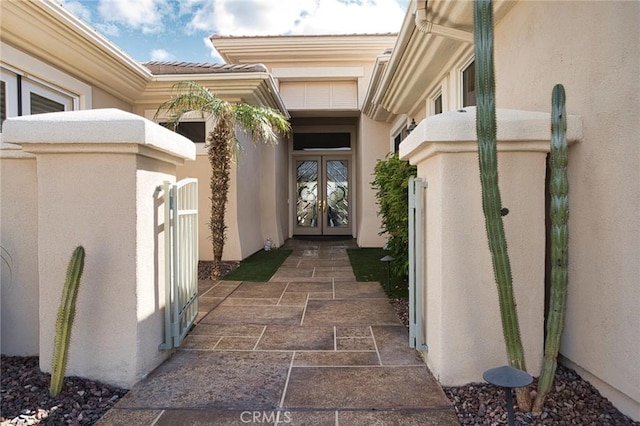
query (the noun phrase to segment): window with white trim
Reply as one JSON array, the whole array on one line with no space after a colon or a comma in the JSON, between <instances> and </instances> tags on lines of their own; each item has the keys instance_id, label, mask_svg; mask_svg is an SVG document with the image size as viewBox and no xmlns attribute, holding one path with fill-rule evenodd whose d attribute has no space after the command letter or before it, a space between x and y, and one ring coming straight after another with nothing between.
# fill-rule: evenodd
<instances>
[{"instance_id":1,"label":"window with white trim","mask_svg":"<svg viewBox=\"0 0 640 426\"><path fill-rule=\"evenodd\" d=\"M433 103L433 107L434 115L443 113L442 93L440 93L434 98Z\"/></svg>"},{"instance_id":2,"label":"window with white trim","mask_svg":"<svg viewBox=\"0 0 640 426\"><path fill-rule=\"evenodd\" d=\"M407 129L407 125L403 125L397 131L393 138L394 149L393 153L398 153L399 151L399 146L402 141L409 135L409 131Z\"/></svg>"},{"instance_id":3,"label":"window with white trim","mask_svg":"<svg viewBox=\"0 0 640 426\"><path fill-rule=\"evenodd\" d=\"M0 113L1 117L0 130L3 122L9 117L38 114L53 112L69 111L74 109L74 97L67 94L62 91L35 81L22 75L8 70L4 68L0 68L0 78L1 100L2 105Z\"/></svg>"}]
</instances>

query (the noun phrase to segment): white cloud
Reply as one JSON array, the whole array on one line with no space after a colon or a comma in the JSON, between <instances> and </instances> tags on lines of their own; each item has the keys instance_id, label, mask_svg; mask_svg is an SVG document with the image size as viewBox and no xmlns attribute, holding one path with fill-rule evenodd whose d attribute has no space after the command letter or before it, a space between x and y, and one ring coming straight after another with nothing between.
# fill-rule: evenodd
<instances>
[{"instance_id":1,"label":"white cloud","mask_svg":"<svg viewBox=\"0 0 640 426\"><path fill-rule=\"evenodd\" d=\"M99 0L98 11L105 22L120 24L133 29L140 30L144 34L158 33L164 29L163 21L163 17L172 14L172 5L166 0Z\"/></svg>"},{"instance_id":2,"label":"white cloud","mask_svg":"<svg viewBox=\"0 0 640 426\"><path fill-rule=\"evenodd\" d=\"M96 29L102 34L111 37L115 37L120 35L120 30L118 26L112 23L99 23L101 24L96 24Z\"/></svg>"},{"instance_id":3,"label":"white cloud","mask_svg":"<svg viewBox=\"0 0 640 426\"><path fill-rule=\"evenodd\" d=\"M174 59L173 55L167 51L163 49L153 49L150 54L151 61L169 61Z\"/></svg>"},{"instance_id":4,"label":"white cloud","mask_svg":"<svg viewBox=\"0 0 640 426\"><path fill-rule=\"evenodd\" d=\"M268 35L291 34L340 34L397 32L403 20L405 9L397 0L277 0L213 0L202 3L198 0L189 0L189 10L194 14L191 23L192 29L206 31L222 35Z\"/></svg>"},{"instance_id":5,"label":"white cloud","mask_svg":"<svg viewBox=\"0 0 640 426\"><path fill-rule=\"evenodd\" d=\"M67 10L86 23L92 23L92 18L91 13L89 9L78 1L74 0L59 0L59 3Z\"/></svg>"},{"instance_id":6,"label":"white cloud","mask_svg":"<svg viewBox=\"0 0 640 426\"><path fill-rule=\"evenodd\" d=\"M292 33L299 34L342 34L398 32L404 18L405 10L394 0L363 0L359 2L346 3L335 1L320 1L318 7L307 16L301 19Z\"/></svg>"},{"instance_id":7,"label":"white cloud","mask_svg":"<svg viewBox=\"0 0 640 426\"><path fill-rule=\"evenodd\" d=\"M209 49L211 58L213 63L221 63L219 64L225 63L218 51L215 48L211 42L208 37L206 37L202 39L206 47Z\"/></svg>"}]
</instances>

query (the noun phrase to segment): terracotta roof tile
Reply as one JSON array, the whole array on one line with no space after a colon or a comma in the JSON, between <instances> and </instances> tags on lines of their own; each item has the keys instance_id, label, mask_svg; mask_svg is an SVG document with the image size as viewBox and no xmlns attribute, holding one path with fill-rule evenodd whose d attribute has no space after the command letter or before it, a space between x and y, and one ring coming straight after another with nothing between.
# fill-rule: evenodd
<instances>
[{"instance_id":1,"label":"terracotta roof tile","mask_svg":"<svg viewBox=\"0 0 640 426\"><path fill-rule=\"evenodd\" d=\"M149 69L153 75L188 74L210 74L227 73L250 72L268 72L267 68L261 64L224 64L202 63L172 62L163 62L153 61L141 64Z\"/></svg>"}]
</instances>

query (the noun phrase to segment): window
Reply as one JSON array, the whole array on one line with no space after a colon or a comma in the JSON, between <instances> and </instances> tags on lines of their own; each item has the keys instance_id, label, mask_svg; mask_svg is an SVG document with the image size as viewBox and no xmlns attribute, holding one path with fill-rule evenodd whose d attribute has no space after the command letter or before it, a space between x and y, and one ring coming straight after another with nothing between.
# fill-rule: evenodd
<instances>
[{"instance_id":1,"label":"window","mask_svg":"<svg viewBox=\"0 0 640 426\"><path fill-rule=\"evenodd\" d=\"M441 114L443 111L442 98L442 94L439 94L434 100L434 115L437 114Z\"/></svg>"},{"instance_id":2,"label":"window","mask_svg":"<svg viewBox=\"0 0 640 426\"><path fill-rule=\"evenodd\" d=\"M22 94L21 112L19 109L18 115L40 114L44 113L68 111L73 110L73 99L69 96L44 85L28 79L29 78L21 77L18 86Z\"/></svg>"},{"instance_id":3,"label":"window","mask_svg":"<svg viewBox=\"0 0 640 426\"><path fill-rule=\"evenodd\" d=\"M175 132L189 139L195 143L204 143L206 140L206 135L205 122L201 121L182 121L178 123ZM158 123L163 126L171 129L171 126L166 122Z\"/></svg>"},{"instance_id":4,"label":"window","mask_svg":"<svg viewBox=\"0 0 640 426\"><path fill-rule=\"evenodd\" d=\"M394 141L394 152L399 152L399 146L402 141L403 137L402 138L402 133L399 133L395 136Z\"/></svg>"},{"instance_id":5,"label":"window","mask_svg":"<svg viewBox=\"0 0 640 426\"><path fill-rule=\"evenodd\" d=\"M0 71L0 117L2 124L8 117L55 112L74 110L74 97L69 94L40 82L37 82L20 74L1 68ZM0 132L3 126L0 122Z\"/></svg>"},{"instance_id":6,"label":"window","mask_svg":"<svg viewBox=\"0 0 640 426\"><path fill-rule=\"evenodd\" d=\"M34 93L30 93L30 114L39 114L51 112L60 112L65 110L65 105L52 100Z\"/></svg>"},{"instance_id":7,"label":"window","mask_svg":"<svg viewBox=\"0 0 640 426\"><path fill-rule=\"evenodd\" d=\"M400 152L399 151L399 146L402 141L410 134L410 131L406 128L408 127L407 125L403 125L398 131L393 140L394 140L394 153Z\"/></svg>"},{"instance_id":8,"label":"window","mask_svg":"<svg viewBox=\"0 0 640 426\"><path fill-rule=\"evenodd\" d=\"M476 105L475 86L475 62L472 62L462 73L462 93L463 107Z\"/></svg>"},{"instance_id":9,"label":"window","mask_svg":"<svg viewBox=\"0 0 640 426\"><path fill-rule=\"evenodd\" d=\"M4 81L0 81L0 133L2 130L2 125L6 119L6 95L5 93L6 89L6 85Z\"/></svg>"}]
</instances>

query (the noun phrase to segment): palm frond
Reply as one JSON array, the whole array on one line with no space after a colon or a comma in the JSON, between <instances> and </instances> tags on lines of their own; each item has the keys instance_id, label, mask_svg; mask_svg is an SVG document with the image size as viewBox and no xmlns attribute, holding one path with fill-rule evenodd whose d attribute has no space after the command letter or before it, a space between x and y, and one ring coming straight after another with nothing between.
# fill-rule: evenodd
<instances>
[{"instance_id":1,"label":"palm frond","mask_svg":"<svg viewBox=\"0 0 640 426\"><path fill-rule=\"evenodd\" d=\"M193 81L183 81L177 83L172 86L172 98L160 105L154 116L154 120L158 118L161 113L168 114L169 124L175 128L182 117L186 114L192 112L200 113L203 119L207 115L219 116L223 110L229 108L229 103L219 98L207 88Z\"/></svg>"},{"instance_id":2,"label":"palm frond","mask_svg":"<svg viewBox=\"0 0 640 426\"><path fill-rule=\"evenodd\" d=\"M235 113L236 123L241 129L247 133L251 134L252 139L257 142L263 142L269 144L278 144L278 135L286 136L290 130L290 124L280 112L269 107L261 106L254 106L246 104L236 104L232 106Z\"/></svg>"}]
</instances>

